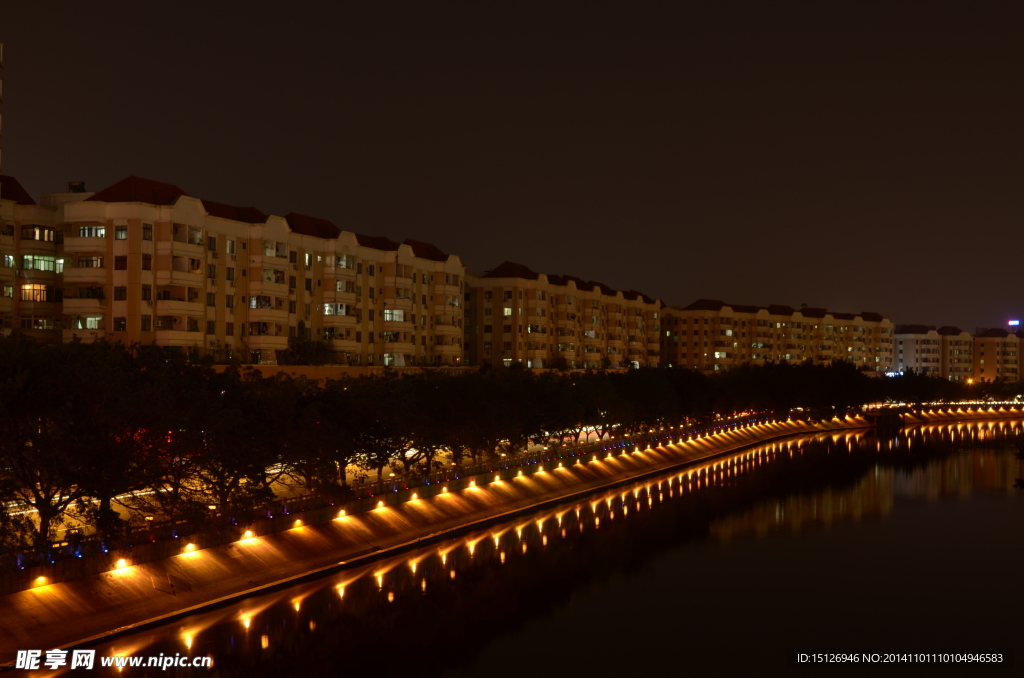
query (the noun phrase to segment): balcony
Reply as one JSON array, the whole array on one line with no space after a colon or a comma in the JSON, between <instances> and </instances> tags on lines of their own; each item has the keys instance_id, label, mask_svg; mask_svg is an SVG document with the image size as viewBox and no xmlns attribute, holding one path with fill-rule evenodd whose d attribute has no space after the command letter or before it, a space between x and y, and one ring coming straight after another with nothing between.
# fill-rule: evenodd
<instances>
[{"instance_id":1,"label":"balcony","mask_svg":"<svg viewBox=\"0 0 1024 678\"><path fill-rule=\"evenodd\" d=\"M205 287L205 279L202 271L197 269L192 271L176 269L171 270L162 270L156 271L154 276L155 282L158 286L164 286ZM65 282L68 282L67 273L65 273Z\"/></svg>"},{"instance_id":2,"label":"balcony","mask_svg":"<svg viewBox=\"0 0 1024 678\"><path fill-rule=\"evenodd\" d=\"M107 277L107 269L95 267L78 267L74 268L66 268L63 277L64 284L68 285L81 284L95 284L102 285L106 283Z\"/></svg>"},{"instance_id":3,"label":"balcony","mask_svg":"<svg viewBox=\"0 0 1024 678\"><path fill-rule=\"evenodd\" d=\"M284 336L258 335L251 335L245 339L248 348L252 350L285 350L288 346L288 338Z\"/></svg>"},{"instance_id":4,"label":"balcony","mask_svg":"<svg viewBox=\"0 0 1024 678\"><path fill-rule=\"evenodd\" d=\"M71 342L76 337L84 343L90 343L104 338L107 334L104 330L90 329L64 329L62 332L62 339L64 343Z\"/></svg>"},{"instance_id":5,"label":"balcony","mask_svg":"<svg viewBox=\"0 0 1024 678\"><path fill-rule=\"evenodd\" d=\"M205 250L202 245L193 244L176 240L168 241L167 240L155 242L155 254L160 255L170 255L190 258L205 259Z\"/></svg>"},{"instance_id":6,"label":"balcony","mask_svg":"<svg viewBox=\"0 0 1024 678\"><path fill-rule=\"evenodd\" d=\"M104 298L75 298L65 297L63 303L63 313L67 315L87 315L92 316L99 315L103 315L109 302Z\"/></svg>"},{"instance_id":7,"label":"balcony","mask_svg":"<svg viewBox=\"0 0 1024 678\"><path fill-rule=\"evenodd\" d=\"M101 254L106 252L106 238L102 237L65 237L63 247L63 251L68 254Z\"/></svg>"},{"instance_id":8,"label":"balcony","mask_svg":"<svg viewBox=\"0 0 1024 678\"><path fill-rule=\"evenodd\" d=\"M322 327L355 327L360 323L355 316L345 315L324 315L322 318ZM395 323L385 323L385 328L393 324Z\"/></svg>"},{"instance_id":9,"label":"balcony","mask_svg":"<svg viewBox=\"0 0 1024 678\"><path fill-rule=\"evenodd\" d=\"M274 323L284 325L288 325L288 312L282 308L273 309L263 308L248 308L248 321L253 322L261 322Z\"/></svg>"},{"instance_id":10,"label":"balcony","mask_svg":"<svg viewBox=\"0 0 1024 678\"><path fill-rule=\"evenodd\" d=\"M202 346L205 336L203 333L195 331L175 330L157 330L155 333L155 339L154 343L158 346L176 346L185 347Z\"/></svg>"},{"instance_id":11,"label":"balcony","mask_svg":"<svg viewBox=\"0 0 1024 678\"><path fill-rule=\"evenodd\" d=\"M197 301L193 302L189 302L182 299L158 299L154 305L154 311L157 316L192 316L194 317L205 316L204 306Z\"/></svg>"}]
</instances>

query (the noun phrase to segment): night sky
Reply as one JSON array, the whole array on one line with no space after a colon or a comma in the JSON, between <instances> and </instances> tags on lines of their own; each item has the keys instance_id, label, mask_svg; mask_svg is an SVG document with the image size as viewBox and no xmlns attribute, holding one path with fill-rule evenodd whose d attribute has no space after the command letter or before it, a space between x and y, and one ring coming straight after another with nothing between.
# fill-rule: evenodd
<instances>
[{"instance_id":1,"label":"night sky","mask_svg":"<svg viewBox=\"0 0 1024 678\"><path fill-rule=\"evenodd\" d=\"M64 190L67 180L84 180L95 191L131 174L177 184L191 195L281 214L293 211L326 218L345 230L433 242L479 272L511 259L541 272L573 274L683 305L703 296L744 304L807 304L842 311L878 310L898 323L956 324L970 331L1024 315L1020 278L1024 236L1024 4L1007 2L685 2L668 14L660 3L367 3L113 2L62 4L6 0L0 8L0 42L4 42L3 167L33 194Z\"/></svg>"}]
</instances>

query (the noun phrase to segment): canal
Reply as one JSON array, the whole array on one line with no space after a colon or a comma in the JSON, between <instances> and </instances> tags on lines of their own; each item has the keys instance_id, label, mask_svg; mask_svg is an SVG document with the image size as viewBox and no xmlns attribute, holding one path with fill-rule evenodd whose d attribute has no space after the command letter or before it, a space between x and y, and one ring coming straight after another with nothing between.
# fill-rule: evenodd
<instances>
[{"instance_id":1,"label":"canal","mask_svg":"<svg viewBox=\"0 0 1024 678\"><path fill-rule=\"evenodd\" d=\"M778 673L787 669L787 648L1015 648L1020 656L1021 569L1024 564L1024 492L1012 488L1023 472L1011 439L1021 433L1021 421L913 427L882 438L871 432L824 434L781 441L526 516L373 563L98 643L96 656L175 656L212 656L213 668L124 669L124 675L282 676L295 675L524 676L581 675ZM35 675L60 676L62 671L41 670Z\"/></svg>"}]
</instances>

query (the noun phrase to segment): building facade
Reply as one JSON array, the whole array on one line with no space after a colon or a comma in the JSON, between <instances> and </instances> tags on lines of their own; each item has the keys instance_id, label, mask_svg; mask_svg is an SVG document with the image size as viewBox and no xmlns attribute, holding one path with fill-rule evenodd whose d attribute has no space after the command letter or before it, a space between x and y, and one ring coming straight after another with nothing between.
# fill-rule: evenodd
<instances>
[{"instance_id":1,"label":"building facade","mask_svg":"<svg viewBox=\"0 0 1024 678\"><path fill-rule=\"evenodd\" d=\"M518 362L528 368L556 367L582 369L656 367L659 363L660 302L634 291L617 291L599 283L568 276L539 274L520 264L506 262L482 275L467 275L466 314L466 355L469 365L511 365Z\"/></svg>"},{"instance_id":2,"label":"building facade","mask_svg":"<svg viewBox=\"0 0 1024 678\"><path fill-rule=\"evenodd\" d=\"M770 361L799 363L809 360L818 364L826 364L837 360L848 361L865 371L883 373L891 371L893 358L893 324L877 312L839 313L804 307L800 309L779 305L764 306L732 305L716 300L701 299L684 308L664 308L661 341L662 363L690 368L705 372L714 372L745 364L763 364Z\"/></svg>"},{"instance_id":3,"label":"building facade","mask_svg":"<svg viewBox=\"0 0 1024 678\"><path fill-rule=\"evenodd\" d=\"M28 322L53 333L49 340L98 339L173 347L272 365L293 338L325 340L341 362L353 365L462 365L462 309L465 269L457 256L445 254L432 244L409 240L404 243L343 231L327 220L291 213L283 217L188 196L179 187L132 176L95 194L83 194L79 200L53 199L60 207L34 209L23 200L4 201L4 231L28 233L29 224L42 235L34 241L24 234L10 253L16 262L39 261L56 269L37 282L16 285L29 302L0 306L6 329ZM0 241L5 253L9 242Z\"/></svg>"},{"instance_id":4,"label":"building facade","mask_svg":"<svg viewBox=\"0 0 1024 678\"><path fill-rule=\"evenodd\" d=\"M1019 350L1022 332L1013 332L1000 328L978 329L973 339L973 378L984 381L1016 381L1020 379L1019 360Z\"/></svg>"}]
</instances>

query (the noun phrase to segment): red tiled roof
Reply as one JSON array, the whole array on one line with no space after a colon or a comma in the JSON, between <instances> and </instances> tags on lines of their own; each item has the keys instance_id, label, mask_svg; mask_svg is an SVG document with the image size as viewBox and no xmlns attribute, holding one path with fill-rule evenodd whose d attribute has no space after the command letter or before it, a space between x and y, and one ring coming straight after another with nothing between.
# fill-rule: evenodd
<instances>
[{"instance_id":1,"label":"red tiled roof","mask_svg":"<svg viewBox=\"0 0 1024 678\"><path fill-rule=\"evenodd\" d=\"M634 290L630 290L629 293L635 295L633 298L635 299L638 298L642 299L644 303L650 304L654 303L654 300L641 292L636 291Z\"/></svg>"},{"instance_id":2,"label":"red tiled roof","mask_svg":"<svg viewBox=\"0 0 1024 678\"><path fill-rule=\"evenodd\" d=\"M595 285L594 283L585 281L580 278L573 276L567 275L563 277L567 282L571 281L575 283L577 290L584 291L592 291Z\"/></svg>"},{"instance_id":3,"label":"red tiled roof","mask_svg":"<svg viewBox=\"0 0 1024 678\"><path fill-rule=\"evenodd\" d=\"M805 307L798 310L805 318L824 318L828 314L828 310L821 308L817 308Z\"/></svg>"},{"instance_id":4,"label":"red tiled roof","mask_svg":"<svg viewBox=\"0 0 1024 678\"><path fill-rule=\"evenodd\" d=\"M853 320L857 317L852 313L839 313L833 312L832 315L837 320Z\"/></svg>"},{"instance_id":5,"label":"red tiled roof","mask_svg":"<svg viewBox=\"0 0 1024 678\"><path fill-rule=\"evenodd\" d=\"M433 244L406 238L404 244L409 245L413 250L414 255L419 258L442 262L448 261L448 255Z\"/></svg>"},{"instance_id":6,"label":"red tiled roof","mask_svg":"<svg viewBox=\"0 0 1024 678\"><path fill-rule=\"evenodd\" d=\"M977 337L996 338L1004 338L1009 336L1010 332L1001 328L989 328L978 332L975 336Z\"/></svg>"},{"instance_id":7,"label":"red tiled roof","mask_svg":"<svg viewBox=\"0 0 1024 678\"><path fill-rule=\"evenodd\" d=\"M607 296L616 296L618 292L617 291L602 283L594 281L591 281L591 284L599 288L602 293Z\"/></svg>"},{"instance_id":8,"label":"red tiled roof","mask_svg":"<svg viewBox=\"0 0 1024 678\"><path fill-rule=\"evenodd\" d=\"M555 274L546 274L547 279L550 284L560 286L568 286L568 277L562 276Z\"/></svg>"},{"instance_id":9,"label":"red tiled roof","mask_svg":"<svg viewBox=\"0 0 1024 678\"><path fill-rule=\"evenodd\" d=\"M108 202L137 202L155 205L173 205L180 196L187 195L182 189L174 185L134 176L129 176L86 199L87 201Z\"/></svg>"},{"instance_id":10,"label":"red tiled roof","mask_svg":"<svg viewBox=\"0 0 1024 678\"><path fill-rule=\"evenodd\" d=\"M538 279L540 275L525 266L517 263L505 261L497 267L485 273L484 278L516 278L534 280Z\"/></svg>"},{"instance_id":11,"label":"red tiled roof","mask_svg":"<svg viewBox=\"0 0 1024 678\"><path fill-rule=\"evenodd\" d=\"M772 315L781 315L788 316L793 315L796 311L791 307L783 305L771 304L767 308L768 313Z\"/></svg>"},{"instance_id":12,"label":"red tiled roof","mask_svg":"<svg viewBox=\"0 0 1024 678\"><path fill-rule=\"evenodd\" d=\"M944 336L956 336L962 334L963 332L960 328L953 326L944 326L937 329L938 334Z\"/></svg>"},{"instance_id":13,"label":"red tiled roof","mask_svg":"<svg viewBox=\"0 0 1024 678\"><path fill-rule=\"evenodd\" d=\"M359 245L383 251L395 251L399 249L399 244L394 242L387 238L382 236L368 236L356 233L356 237Z\"/></svg>"},{"instance_id":14,"label":"red tiled roof","mask_svg":"<svg viewBox=\"0 0 1024 678\"><path fill-rule=\"evenodd\" d=\"M324 239L336 239L341 232L341 230L328 220L294 213L289 213L285 218L292 232Z\"/></svg>"},{"instance_id":15,"label":"red tiled roof","mask_svg":"<svg viewBox=\"0 0 1024 678\"><path fill-rule=\"evenodd\" d=\"M916 324L910 325L900 325L896 327L894 333L898 335L911 334L926 334L930 331L934 330L935 326L928 326Z\"/></svg>"},{"instance_id":16,"label":"red tiled roof","mask_svg":"<svg viewBox=\"0 0 1024 678\"><path fill-rule=\"evenodd\" d=\"M238 207L201 199L204 208L209 215L221 218L252 224L260 224L265 223L268 217L258 209L254 207Z\"/></svg>"},{"instance_id":17,"label":"red tiled roof","mask_svg":"<svg viewBox=\"0 0 1024 678\"><path fill-rule=\"evenodd\" d=\"M720 300L702 299L698 299L698 300L683 308L682 310L689 311L720 311L726 304Z\"/></svg>"},{"instance_id":18,"label":"red tiled roof","mask_svg":"<svg viewBox=\"0 0 1024 678\"><path fill-rule=\"evenodd\" d=\"M861 312L860 316L863 320L873 322L879 322L884 320L884 315L874 312Z\"/></svg>"},{"instance_id":19,"label":"red tiled roof","mask_svg":"<svg viewBox=\"0 0 1024 678\"><path fill-rule=\"evenodd\" d=\"M35 205L36 203L20 184L17 179L12 176L0 174L0 199L11 200L20 205Z\"/></svg>"},{"instance_id":20,"label":"red tiled roof","mask_svg":"<svg viewBox=\"0 0 1024 678\"><path fill-rule=\"evenodd\" d=\"M740 313L744 313L755 314L761 309L759 307L751 305L731 305L730 308L732 308L734 312Z\"/></svg>"}]
</instances>

